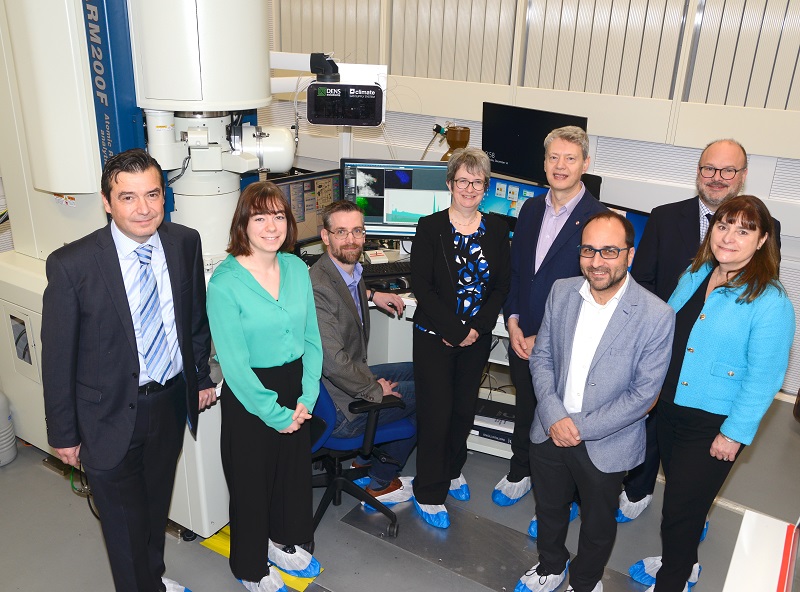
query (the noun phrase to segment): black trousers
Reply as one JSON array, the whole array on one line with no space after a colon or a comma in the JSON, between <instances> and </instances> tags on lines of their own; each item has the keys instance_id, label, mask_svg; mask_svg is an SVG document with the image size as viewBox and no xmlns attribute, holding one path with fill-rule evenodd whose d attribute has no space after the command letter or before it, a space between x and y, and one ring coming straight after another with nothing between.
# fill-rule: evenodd
<instances>
[{"instance_id":1,"label":"black trousers","mask_svg":"<svg viewBox=\"0 0 800 592\"><path fill-rule=\"evenodd\" d=\"M282 434L266 425L259 417L248 412L225 383L222 391L221 460L230 495L230 565L233 575L239 579L258 582L268 573L268 542L286 545L307 543L313 539L310 422L304 423L301 429L291 434ZM294 409L302 392L302 363L300 359L280 367L254 370L264 386L278 392L278 404Z\"/></svg>"},{"instance_id":2,"label":"black trousers","mask_svg":"<svg viewBox=\"0 0 800 592\"><path fill-rule=\"evenodd\" d=\"M539 561L547 573L558 574L563 571L570 556L565 544L569 525L569 509L577 490L581 497L581 527L577 554L570 566L570 584L576 592L590 592L601 579L613 547L617 529L615 517L624 472L604 473L593 464L583 442L574 447L558 447L549 439L539 444L530 444L530 462L538 522L538 541Z\"/></svg>"},{"instance_id":3,"label":"black trousers","mask_svg":"<svg viewBox=\"0 0 800 592\"><path fill-rule=\"evenodd\" d=\"M109 470L99 470L83 464L100 518L116 592L161 592L166 590L160 578L165 572L164 556L165 534L177 463L182 447L186 418L186 383L181 375L169 388L148 395L140 394L138 398L136 420L132 440L128 451L120 464Z\"/></svg>"},{"instance_id":4,"label":"black trousers","mask_svg":"<svg viewBox=\"0 0 800 592\"><path fill-rule=\"evenodd\" d=\"M420 504L439 505L445 503L450 481L460 475L467 458L466 440L473 425L481 377L489 356L491 344L491 334L482 335L471 347L446 346L439 337L425 333L415 328L413 332L413 352L415 385L417 404L417 474L414 481L414 495Z\"/></svg>"},{"instance_id":5,"label":"black trousers","mask_svg":"<svg viewBox=\"0 0 800 592\"><path fill-rule=\"evenodd\" d=\"M512 454L508 479L512 482L518 482L531 474L529 461L530 431L536 407L536 400L530 370L529 361L519 358L513 350L509 348L508 356L510 376L516 392L515 401L515 421L511 444Z\"/></svg>"},{"instance_id":6,"label":"black trousers","mask_svg":"<svg viewBox=\"0 0 800 592\"><path fill-rule=\"evenodd\" d=\"M711 445L726 417L691 408L684 407L663 400L658 403L658 437L661 456L666 478L661 530L662 540L662 566L657 575L655 590L659 592L681 592L685 586L697 557L699 541L707 515L715 498L733 466L733 462L718 460L710 455ZM737 458L745 447L741 445Z\"/></svg>"},{"instance_id":7,"label":"black trousers","mask_svg":"<svg viewBox=\"0 0 800 592\"><path fill-rule=\"evenodd\" d=\"M645 421L646 437L646 444L645 459L643 463L629 471L623 482L627 497L632 502L636 502L653 493L661 460L659 449L657 431L657 406L649 414Z\"/></svg>"}]
</instances>

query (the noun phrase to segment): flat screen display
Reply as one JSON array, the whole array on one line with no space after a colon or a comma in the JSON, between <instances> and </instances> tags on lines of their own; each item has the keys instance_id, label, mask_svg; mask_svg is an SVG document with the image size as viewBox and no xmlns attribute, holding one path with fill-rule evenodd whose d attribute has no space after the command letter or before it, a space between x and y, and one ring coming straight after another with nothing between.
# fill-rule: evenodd
<instances>
[{"instance_id":1,"label":"flat screen display","mask_svg":"<svg viewBox=\"0 0 800 592\"><path fill-rule=\"evenodd\" d=\"M298 246L319 240L322 227L321 211L328 205L343 198L341 187L341 176L339 168L323 171L293 176L272 180L280 188L289 203L298 227Z\"/></svg>"},{"instance_id":2,"label":"flat screen display","mask_svg":"<svg viewBox=\"0 0 800 592\"><path fill-rule=\"evenodd\" d=\"M450 194L446 185L447 162L433 161L408 161L381 159L341 159L342 186L344 198L357 204L363 213L368 237L414 237L417 220L422 217L448 208L450 204Z\"/></svg>"},{"instance_id":3,"label":"flat screen display","mask_svg":"<svg viewBox=\"0 0 800 592\"><path fill-rule=\"evenodd\" d=\"M548 188L515 179L497 177L493 175L479 207L480 211L487 213L495 213L516 218L522 206L528 199L538 196L544 196L547 192Z\"/></svg>"},{"instance_id":4,"label":"flat screen display","mask_svg":"<svg viewBox=\"0 0 800 592\"><path fill-rule=\"evenodd\" d=\"M602 203L611 210L612 210L626 217L632 224L635 231L634 248L637 249L647 221L649 217L648 213L638 210L616 205L603 201Z\"/></svg>"},{"instance_id":5,"label":"flat screen display","mask_svg":"<svg viewBox=\"0 0 800 592\"><path fill-rule=\"evenodd\" d=\"M587 130L587 117L544 111L488 102L483 102L482 148L489 156L493 173L530 181L544 185L548 183L544 171L544 152L543 143L546 136L555 128L571 125Z\"/></svg>"}]
</instances>

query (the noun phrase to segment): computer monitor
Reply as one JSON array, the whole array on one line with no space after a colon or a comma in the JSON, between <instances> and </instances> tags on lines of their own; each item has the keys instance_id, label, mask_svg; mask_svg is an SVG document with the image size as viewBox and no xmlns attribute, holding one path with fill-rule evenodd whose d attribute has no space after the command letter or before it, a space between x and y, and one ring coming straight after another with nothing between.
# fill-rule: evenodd
<instances>
[{"instance_id":1,"label":"computer monitor","mask_svg":"<svg viewBox=\"0 0 800 592\"><path fill-rule=\"evenodd\" d=\"M544 139L552 130L561 127L571 125L587 130L587 117L544 111L488 102L483 102L482 149L489 155L493 173L534 182L544 185L547 181L544 171Z\"/></svg>"},{"instance_id":2,"label":"computer monitor","mask_svg":"<svg viewBox=\"0 0 800 592\"><path fill-rule=\"evenodd\" d=\"M342 158L341 163L342 185L344 198L357 204L364 214L367 235L371 237L392 238L414 237L418 218L449 208L450 194L446 184L447 162L437 161L409 161L399 160Z\"/></svg>"},{"instance_id":3,"label":"computer monitor","mask_svg":"<svg viewBox=\"0 0 800 592\"><path fill-rule=\"evenodd\" d=\"M542 186L511 178L497 176L493 174L478 210L487 213L494 213L503 216L509 224L510 229L513 233L519 212L525 201L531 198L545 195L549 189Z\"/></svg>"},{"instance_id":4,"label":"computer monitor","mask_svg":"<svg viewBox=\"0 0 800 592\"><path fill-rule=\"evenodd\" d=\"M615 205L604 201L602 203L612 210L626 217L632 224L635 230L634 249L638 248L639 243L647 221L649 217L649 213L624 206Z\"/></svg>"},{"instance_id":5,"label":"computer monitor","mask_svg":"<svg viewBox=\"0 0 800 592\"><path fill-rule=\"evenodd\" d=\"M297 247L319 240L322 227L321 211L324 207L343 198L341 190L341 175L339 169L328 170L281 178L273 181L281 190L289 203L298 227Z\"/></svg>"}]
</instances>

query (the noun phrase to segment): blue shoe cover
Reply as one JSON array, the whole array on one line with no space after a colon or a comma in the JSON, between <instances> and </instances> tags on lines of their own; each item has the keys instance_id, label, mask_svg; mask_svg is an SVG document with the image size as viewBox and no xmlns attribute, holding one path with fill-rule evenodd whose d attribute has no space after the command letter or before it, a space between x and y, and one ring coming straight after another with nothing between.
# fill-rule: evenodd
<instances>
[{"instance_id":1,"label":"blue shoe cover","mask_svg":"<svg viewBox=\"0 0 800 592\"><path fill-rule=\"evenodd\" d=\"M655 584L655 576L661 566L661 556L646 558L637 562L630 567L628 571L631 578L635 581L646 586L650 586Z\"/></svg>"},{"instance_id":2,"label":"blue shoe cover","mask_svg":"<svg viewBox=\"0 0 800 592\"><path fill-rule=\"evenodd\" d=\"M699 541L702 542L704 541L707 535L709 527L709 522L710 521L706 520L702 531L701 534Z\"/></svg>"},{"instance_id":3,"label":"blue shoe cover","mask_svg":"<svg viewBox=\"0 0 800 592\"><path fill-rule=\"evenodd\" d=\"M579 513L579 507L577 503L573 502L571 503L570 509L569 522L573 521L578 517Z\"/></svg>"},{"instance_id":4,"label":"blue shoe cover","mask_svg":"<svg viewBox=\"0 0 800 592\"><path fill-rule=\"evenodd\" d=\"M661 556L655 556L646 558L632 565L629 569L629 574L634 581L647 586L654 586L656 579L656 575L662 564ZM698 582L702 568L699 563L695 563L687 583L687 588L690 589Z\"/></svg>"},{"instance_id":5,"label":"blue shoe cover","mask_svg":"<svg viewBox=\"0 0 800 592\"><path fill-rule=\"evenodd\" d=\"M277 588L276 592L288 592L288 590L285 584L280 588L278 590ZM251 588L248 588L245 584L242 579L237 579L238 583L239 582L249 590Z\"/></svg>"},{"instance_id":6,"label":"blue shoe cover","mask_svg":"<svg viewBox=\"0 0 800 592\"><path fill-rule=\"evenodd\" d=\"M450 487L448 491L448 494L458 501L468 501L470 498L470 489L462 473L458 478L451 480Z\"/></svg>"},{"instance_id":7,"label":"blue shoe cover","mask_svg":"<svg viewBox=\"0 0 800 592\"><path fill-rule=\"evenodd\" d=\"M648 495L636 502L630 502L625 491L623 491L619 497L619 505L615 516L616 522L621 523L629 522L637 518L650 504L652 500L653 495Z\"/></svg>"},{"instance_id":8,"label":"blue shoe cover","mask_svg":"<svg viewBox=\"0 0 800 592\"><path fill-rule=\"evenodd\" d=\"M269 563L281 571L291 576L303 578L313 578L318 576L321 572L321 567L316 558L300 546L294 546L294 552L288 553L280 547L276 545L270 540L268 547L268 559Z\"/></svg>"},{"instance_id":9,"label":"blue shoe cover","mask_svg":"<svg viewBox=\"0 0 800 592\"><path fill-rule=\"evenodd\" d=\"M538 538L538 520L535 514L530 523L528 530L528 535L534 538ZM570 507L569 522L571 522L575 520L579 514L579 507L576 502L572 502Z\"/></svg>"},{"instance_id":10,"label":"blue shoe cover","mask_svg":"<svg viewBox=\"0 0 800 592\"><path fill-rule=\"evenodd\" d=\"M371 479L368 475L364 477L360 478L353 481L354 484L363 489L364 488L370 483Z\"/></svg>"},{"instance_id":11,"label":"blue shoe cover","mask_svg":"<svg viewBox=\"0 0 800 592\"><path fill-rule=\"evenodd\" d=\"M446 509L435 512L429 512L425 509L441 507L421 504L420 505L414 497L413 501L415 509L425 522L434 527L444 529L449 528L450 524L449 514ZM442 504L441 508L445 508ZM422 506L426 506L424 510Z\"/></svg>"},{"instance_id":12,"label":"blue shoe cover","mask_svg":"<svg viewBox=\"0 0 800 592\"><path fill-rule=\"evenodd\" d=\"M530 477L526 477L518 482L510 482L506 475L495 487L492 494L492 499L495 504L503 507L510 506L516 503L526 495L531 489L531 481Z\"/></svg>"},{"instance_id":13,"label":"blue shoe cover","mask_svg":"<svg viewBox=\"0 0 800 592\"><path fill-rule=\"evenodd\" d=\"M288 575L300 578L314 578L320 575L321 571L321 566L316 558L312 556L309 564L305 569L299 570L283 569L271 561L269 563Z\"/></svg>"},{"instance_id":14,"label":"blue shoe cover","mask_svg":"<svg viewBox=\"0 0 800 592\"><path fill-rule=\"evenodd\" d=\"M538 520L535 514L531 521L527 532L529 536L535 539L538 538Z\"/></svg>"},{"instance_id":15,"label":"blue shoe cover","mask_svg":"<svg viewBox=\"0 0 800 592\"><path fill-rule=\"evenodd\" d=\"M535 572L539 564L537 563L520 578L515 587L514 592L551 592L559 588L565 579L569 568L569 560L561 574L553 574L545 576L540 576Z\"/></svg>"}]
</instances>

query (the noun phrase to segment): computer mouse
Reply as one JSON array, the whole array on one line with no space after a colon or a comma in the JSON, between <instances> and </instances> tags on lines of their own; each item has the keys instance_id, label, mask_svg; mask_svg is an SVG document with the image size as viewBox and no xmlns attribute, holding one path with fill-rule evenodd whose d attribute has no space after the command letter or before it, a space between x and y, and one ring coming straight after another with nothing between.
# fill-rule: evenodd
<instances>
[{"instance_id":1,"label":"computer mouse","mask_svg":"<svg viewBox=\"0 0 800 592\"><path fill-rule=\"evenodd\" d=\"M372 290L388 290L390 286L388 282L381 280L370 280L368 284L368 288Z\"/></svg>"}]
</instances>

